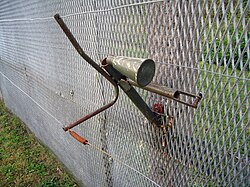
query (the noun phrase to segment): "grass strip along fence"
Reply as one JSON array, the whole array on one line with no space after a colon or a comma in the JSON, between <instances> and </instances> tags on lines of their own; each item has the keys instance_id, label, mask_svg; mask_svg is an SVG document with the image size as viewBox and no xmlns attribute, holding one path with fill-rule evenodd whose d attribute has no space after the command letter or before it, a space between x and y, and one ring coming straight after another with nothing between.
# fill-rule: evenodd
<instances>
[{"instance_id":1,"label":"grass strip along fence","mask_svg":"<svg viewBox=\"0 0 250 187\"><path fill-rule=\"evenodd\" d=\"M45 186L49 187L58 186L78 186L75 182L71 175L66 171L64 167L50 151L50 150L39 143L35 137L29 131L21 120L9 112L6 108L3 101L0 99L0 186Z\"/></svg>"}]
</instances>

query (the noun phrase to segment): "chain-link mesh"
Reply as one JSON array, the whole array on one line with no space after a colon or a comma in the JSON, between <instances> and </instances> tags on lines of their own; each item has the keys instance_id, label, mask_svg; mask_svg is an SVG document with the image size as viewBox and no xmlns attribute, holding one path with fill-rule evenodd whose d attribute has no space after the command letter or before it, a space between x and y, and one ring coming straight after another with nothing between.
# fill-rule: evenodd
<instances>
[{"instance_id":1,"label":"chain-link mesh","mask_svg":"<svg viewBox=\"0 0 250 187\"><path fill-rule=\"evenodd\" d=\"M249 165L250 148L249 105L250 72L249 27L249 1L224 0L220 1L206 0L184 1L144 1L140 0L118 1L107 0L103 1L85 0L72 1L60 0L49 1L1 0L0 8L0 89L7 106L23 120L39 139L51 148L60 159L73 173L77 180L86 186L250 186ZM194 109L140 89L136 89L151 108L157 102L164 106L166 115L172 117L172 124L168 129L165 147L162 129L151 126L125 94L121 93L118 102L111 108L75 128L77 132L88 140L91 145L84 147L62 130L63 125L73 121L81 116L93 111L112 99L112 89L108 82L81 58L74 49L53 18L54 13L60 14L86 53L98 62L110 54L143 58L151 58L156 61L157 69L153 82L166 86L194 93L202 92L203 98L198 108Z\"/></svg>"}]
</instances>

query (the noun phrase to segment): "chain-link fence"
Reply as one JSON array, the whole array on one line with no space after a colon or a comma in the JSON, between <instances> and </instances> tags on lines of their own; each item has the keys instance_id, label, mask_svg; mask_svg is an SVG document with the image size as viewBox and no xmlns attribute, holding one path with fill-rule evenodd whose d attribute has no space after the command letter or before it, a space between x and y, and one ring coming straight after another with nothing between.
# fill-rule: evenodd
<instances>
[{"instance_id":1,"label":"chain-link fence","mask_svg":"<svg viewBox=\"0 0 250 187\"><path fill-rule=\"evenodd\" d=\"M0 0L0 91L8 107L22 119L41 141L50 147L60 159L73 173L77 180L86 186L250 186L249 165L250 148L249 103L250 74L249 25L249 0L230 0L160 1L144 1L140 0L112 1L77 0L73 1L59 0L48 1L36 0L29 1L21 0ZM196 110L155 94L137 89L140 94L150 107L157 103L164 105L165 114L173 119L167 133L166 146L163 146L162 130L151 125L127 97L122 92L116 105L106 111L76 127L76 131L90 142L91 146L83 146L62 130L63 126L96 109L108 102L112 96L112 89L106 81L78 55L53 18L54 13L60 14L86 53L98 62L110 54L143 58L151 58L157 62L156 74L153 81L159 84L193 93L203 93L203 98Z\"/></svg>"}]
</instances>

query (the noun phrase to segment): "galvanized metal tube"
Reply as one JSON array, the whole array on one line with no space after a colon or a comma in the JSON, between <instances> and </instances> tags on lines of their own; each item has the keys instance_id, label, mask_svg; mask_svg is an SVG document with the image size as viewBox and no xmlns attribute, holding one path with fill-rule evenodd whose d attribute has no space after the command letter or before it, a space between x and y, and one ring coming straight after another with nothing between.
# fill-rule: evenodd
<instances>
[{"instance_id":1,"label":"galvanized metal tube","mask_svg":"<svg viewBox=\"0 0 250 187\"><path fill-rule=\"evenodd\" d=\"M131 100L136 106L144 115L148 120L150 123L154 124L159 127L162 125L161 116L160 116L152 111L142 98L140 96L137 92L129 83L130 82L125 81L122 79L122 75L115 69L110 65L105 65L105 61L103 61L102 64L106 66L103 66L103 67L113 78L119 82L119 86Z\"/></svg>"},{"instance_id":2,"label":"galvanized metal tube","mask_svg":"<svg viewBox=\"0 0 250 187\"><path fill-rule=\"evenodd\" d=\"M113 67L114 68L122 74L129 78L133 80L139 85L143 87L149 84L152 80L154 76L155 72L155 64L153 60L149 59L134 58L121 56L108 56L106 60L108 64L112 65Z\"/></svg>"}]
</instances>

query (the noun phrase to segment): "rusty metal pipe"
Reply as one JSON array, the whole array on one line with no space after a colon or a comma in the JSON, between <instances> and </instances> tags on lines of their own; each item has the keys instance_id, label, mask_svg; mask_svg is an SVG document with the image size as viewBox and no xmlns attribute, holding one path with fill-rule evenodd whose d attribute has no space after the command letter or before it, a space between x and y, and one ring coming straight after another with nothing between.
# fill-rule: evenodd
<instances>
[{"instance_id":1,"label":"rusty metal pipe","mask_svg":"<svg viewBox=\"0 0 250 187\"><path fill-rule=\"evenodd\" d=\"M200 93L197 95L187 92L182 91L175 89L164 86L159 85L157 84L151 83L144 87L139 86L137 83L131 80L128 80L128 82L132 85L152 92L163 96L174 100L175 101L184 104L193 108L197 108L198 104L202 97L202 94ZM184 101L180 100L180 95L184 95L195 98L194 102L192 103L188 103Z\"/></svg>"},{"instance_id":2,"label":"rusty metal pipe","mask_svg":"<svg viewBox=\"0 0 250 187\"><path fill-rule=\"evenodd\" d=\"M187 92L179 91L180 93L181 94L189 96L194 98L196 99L192 102L194 103L188 103L179 99L174 98L172 99L180 103L184 104L193 108L197 108L198 104L202 98L202 94L200 93L197 95L192 94Z\"/></svg>"},{"instance_id":3,"label":"rusty metal pipe","mask_svg":"<svg viewBox=\"0 0 250 187\"><path fill-rule=\"evenodd\" d=\"M74 47L83 59L84 59L94 68L101 74L111 83L114 85L117 83L112 79L108 73L107 73L95 62L85 53L79 44L74 37L71 32L62 19L59 14L54 15L54 17L57 22L68 38Z\"/></svg>"},{"instance_id":4,"label":"rusty metal pipe","mask_svg":"<svg viewBox=\"0 0 250 187\"><path fill-rule=\"evenodd\" d=\"M93 112L85 116L84 116L76 121L64 127L64 131L67 131L72 128L87 120L105 110L110 107L117 101L119 93L119 89L117 83L111 78L109 74L105 71L96 63L85 53L68 28L58 13L54 17L57 22L68 38L74 47L83 59L84 59L94 68L101 74L114 86L115 92L115 96L113 100L109 103Z\"/></svg>"},{"instance_id":5,"label":"rusty metal pipe","mask_svg":"<svg viewBox=\"0 0 250 187\"><path fill-rule=\"evenodd\" d=\"M119 93L118 89L119 91L117 84L116 86L116 90L115 88L116 92L114 93L116 93L115 97L111 102L106 105L105 105L102 107L93 112L90 113L85 116L84 116L81 118L72 123L69 124L63 128L65 132L66 131L67 131L72 128L89 119L96 115L112 106L117 100L118 98Z\"/></svg>"},{"instance_id":6,"label":"rusty metal pipe","mask_svg":"<svg viewBox=\"0 0 250 187\"><path fill-rule=\"evenodd\" d=\"M158 94L172 99L174 98L178 99L180 95L180 92L176 89L171 88L164 86L162 86L157 84L151 83L144 87L139 86L137 83L131 80L128 80L129 83L134 86L144 89L148 91L150 91Z\"/></svg>"}]
</instances>

